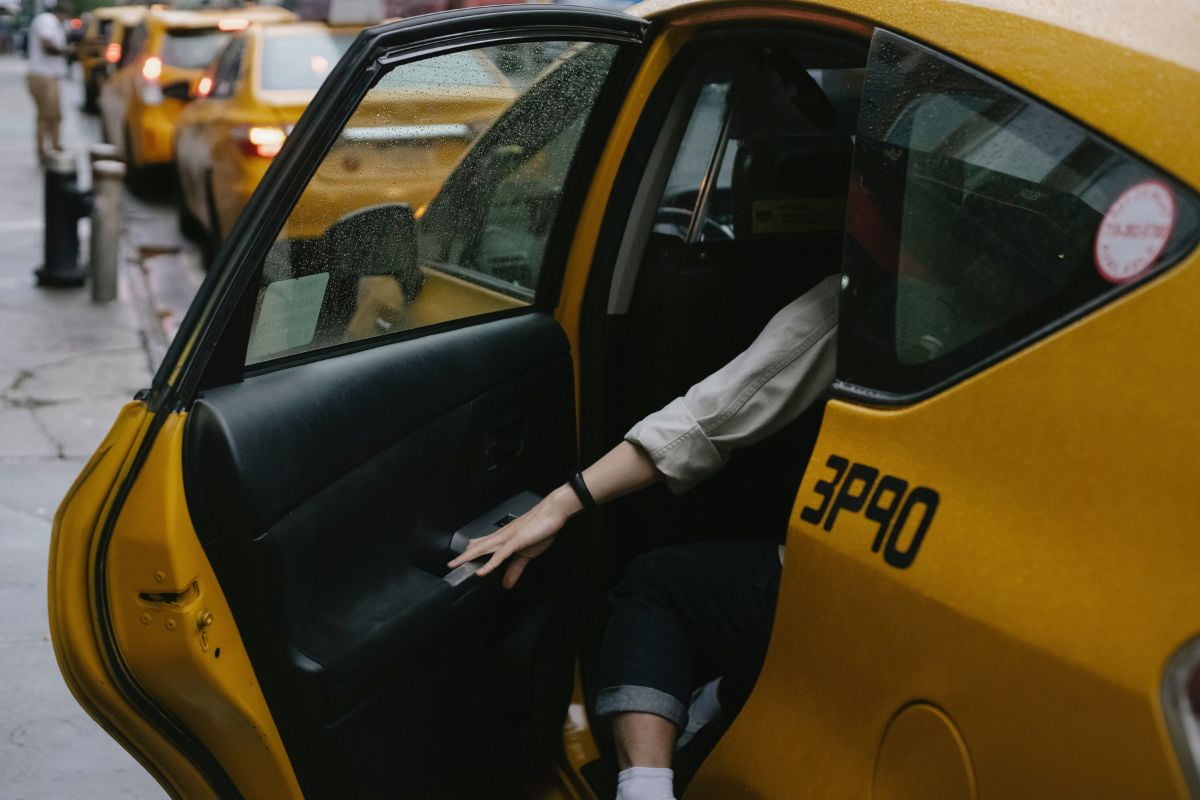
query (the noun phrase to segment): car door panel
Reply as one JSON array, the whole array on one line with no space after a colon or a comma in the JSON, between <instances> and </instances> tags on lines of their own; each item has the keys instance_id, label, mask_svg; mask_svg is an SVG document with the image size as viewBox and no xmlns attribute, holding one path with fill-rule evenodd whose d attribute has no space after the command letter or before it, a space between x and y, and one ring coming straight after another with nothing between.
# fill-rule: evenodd
<instances>
[{"instance_id":1,"label":"car door panel","mask_svg":"<svg viewBox=\"0 0 1200 800\"><path fill-rule=\"evenodd\" d=\"M248 342L269 248L336 134L389 65L509 43L596 42L624 55L618 69L597 71L588 91L613 115L640 53L645 21L599 11L526 8L477 10L392 24L363 33L331 73L233 230L154 381L120 470L95 471L107 502L95 526L81 531L83 506L69 499L57 553L68 542L95 555L83 572L59 570L65 595L88 594L90 623L56 636L56 644L104 662L79 683L95 696L95 712L172 792L191 797L515 796L558 739L571 689L576 612L567 542L551 548L509 593L499 587L499 576L445 581L454 533L512 498L547 492L577 467L573 363L567 338L552 315L555 296L528 297L523 308L461 308L453 321L362 343L330 335L312 353L272 353L266 364L246 365ZM545 216L547 286L556 285L579 208L569 202L561 219ZM574 181L584 181L605 140L603 121L596 123Z\"/></svg>"},{"instance_id":2,"label":"car door panel","mask_svg":"<svg viewBox=\"0 0 1200 800\"><path fill-rule=\"evenodd\" d=\"M101 658L119 658L126 670L115 684L134 701L140 718L119 721L123 740L137 741L139 758L165 784L185 797L287 797L301 794L290 761L248 656L241 629L198 538L186 500L181 464L188 415L176 413L165 417L148 450L133 446L122 467L139 471L126 499L110 498L122 507L96 561L107 565L93 591L103 597L108 641L120 643L120 649L101 650ZM111 697L103 704L107 716L114 714ZM141 434L156 421L145 414ZM165 743L153 740L163 735L170 737Z\"/></svg>"},{"instance_id":3,"label":"car door panel","mask_svg":"<svg viewBox=\"0 0 1200 800\"><path fill-rule=\"evenodd\" d=\"M401 717L418 742L445 740L429 733L471 717L476 736L492 730L496 741L516 741L483 687L490 658L478 618L498 600L495 580L470 579L456 588L442 579L453 533L487 509L524 489L549 490L574 463L572 370L564 335L550 316L534 313L256 375L237 385L211 390L196 403L188 423L185 459L189 506L196 510L198 529L245 635L249 651L290 746L328 754L330 742L343 753L350 785L372 787L358 763L368 752L396 769L398 742L385 735ZM435 754L412 749L410 777ZM563 601L550 597L548 615Z\"/></svg>"},{"instance_id":4,"label":"car door panel","mask_svg":"<svg viewBox=\"0 0 1200 800\"><path fill-rule=\"evenodd\" d=\"M1161 381L1161 375L1188 375L1197 287L1195 244L1200 238L1196 198L1185 186L1031 98L922 45L881 30L874 35L856 144L839 326L839 376L791 516L778 612L766 663L752 699L691 787L700 796L784 796L790 776L769 766L785 756L804 764L814 797L1169 797L1183 784L1162 721L1163 661L1194 635L1194 619L1181 612L1200 602L1185 554L1194 514L1178 476L1188 474L1194 424L1174 412L1194 394L1193 380ZM1149 184L1171 198L1175 228L1129 284L1099 278L1102 220L1127 192ZM1029 173L1028 140L1070 142L1038 172ZM959 106L940 134L926 128L929 98Z\"/></svg>"}]
</instances>

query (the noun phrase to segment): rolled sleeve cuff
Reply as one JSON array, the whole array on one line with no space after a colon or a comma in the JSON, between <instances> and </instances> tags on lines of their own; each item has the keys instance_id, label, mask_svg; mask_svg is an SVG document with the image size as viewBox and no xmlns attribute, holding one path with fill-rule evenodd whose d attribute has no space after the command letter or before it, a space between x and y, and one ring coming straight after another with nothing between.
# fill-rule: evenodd
<instances>
[{"instance_id":1,"label":"rolled sleeve cuff","mask_svg":"<svg viewBox=\"0 0 1200 800\"><path fill-rule=\"evenodd\" d=\"M619 713L632 712L651 713L662 717L675 724L680 732L686 728L688 719L688 709L679 699L670 694L654 688L634 685L622 685L604 688L598 695L596 706L596 713L603 718Z\"/></svg>"},{"instance_id":2,"label":"rolled sleeve cuff","mask_svg":"<svg viewBox=\"0 0 1200 800\"><path fill-rule=\"evenodd\" d=\"M700 481L719 470L725 461L725 455L716 447L690 412L683 398L677 398L661 410L640 421L624 436L625 440L638 446L648 455L664 478L667 485L675 495L682 494Z\"/></svg>"}]
</instances>

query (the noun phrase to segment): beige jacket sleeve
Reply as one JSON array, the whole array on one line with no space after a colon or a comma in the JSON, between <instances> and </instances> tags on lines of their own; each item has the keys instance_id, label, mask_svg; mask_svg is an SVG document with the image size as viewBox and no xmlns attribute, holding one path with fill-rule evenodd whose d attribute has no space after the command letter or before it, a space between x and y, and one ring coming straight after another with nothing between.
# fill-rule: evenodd
<instances>
[{"instance_id":1,"label":"beige jacket sleeve","mask_svg":"<svg viewBox=\"0 0 1200 800\"><path fill-rule=\"evenodd\" d=\"M759 441L789 424L823 394L833 381L836 363L836 325L840 276L828 278L778 312L745 351L714 373L691 387L686 394L637 423L624 438L640 447L649 455L674 494L681 494L722 467L733 449Z\"/></svg>"}]
</instances>

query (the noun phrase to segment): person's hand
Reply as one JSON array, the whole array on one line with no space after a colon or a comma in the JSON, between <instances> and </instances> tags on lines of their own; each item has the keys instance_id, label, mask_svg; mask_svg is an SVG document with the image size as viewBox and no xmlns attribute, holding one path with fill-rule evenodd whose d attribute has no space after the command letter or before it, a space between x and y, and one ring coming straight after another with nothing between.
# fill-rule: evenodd
<instances>
[{"instance_id":1,"label":"person's hand","mask_svg":"<svg viewBox=\"0 0 1200 800\"><path fill-rule=\"evenodd\" d=\"M555 537L570 516L580 510L581 506L573 491L566 487L560 487L541 501L529 511L494 533L472 540L464 552L447 564L451 569L491 554L491 558L475 572L478 577L485 576L509 560L502 584L508 590L516 584L530 560L542 554L553 542Z\"/></svg>"}]
</instances>

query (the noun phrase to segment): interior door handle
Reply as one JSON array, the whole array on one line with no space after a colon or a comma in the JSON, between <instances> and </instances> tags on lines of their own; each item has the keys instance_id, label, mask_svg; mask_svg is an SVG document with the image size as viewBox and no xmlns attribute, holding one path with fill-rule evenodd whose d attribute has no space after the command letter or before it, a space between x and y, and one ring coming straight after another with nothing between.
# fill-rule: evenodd
<instances>
[{"instance_id":1,"label":"interior door handle","mask_svg":"<svg viewBox=\"0 0 1200 800\"><path fill-rule=\"evenodd\" d=\"M451 536L450 549L455 555L465 551L471 540L493 533L533 508L542 498L531 491L525 491L501 503L460 528ZM473 575L484 562L484 558L476 562L471 562L461 565L445 575L443 579L452 586L457 586Z\"/></svg>"},{"instance_id":2,"label":"interior door handle","mask_svg":"<svg viewBox=\"0 0 1200 800\"><path fill-rule=\"evenodd\" d=\"M484 435L481 462L482 471L491 472L511 464L518 458L524 448L528 430L528 418L524 416L493 429Z\"/></svg>"},{"instance_id":3,"label":"interior door handle","mask_svg":"<svg viewBox=\"0 0 1200 800\"><path fill-rule=\"evenodd\" d=\"M496 532L502 527L531 509L543 498L531 491L524 491L499 504L460 528L451 536L450 549L455 555L465 551L471 540Z\"/></svg>"},{"instance_id":4,"label":"interior door handle","mask_svg":"<svg viewBox=\"0 0 1200 800\"><path fill-rule=\"evenodd\" d=\"M515 460L522 450L522 446L505 445L498 443L490 443L485 447L483 459L483 470L487 472L494 471L510 464Z\"/></svg>"}]
</instances>

